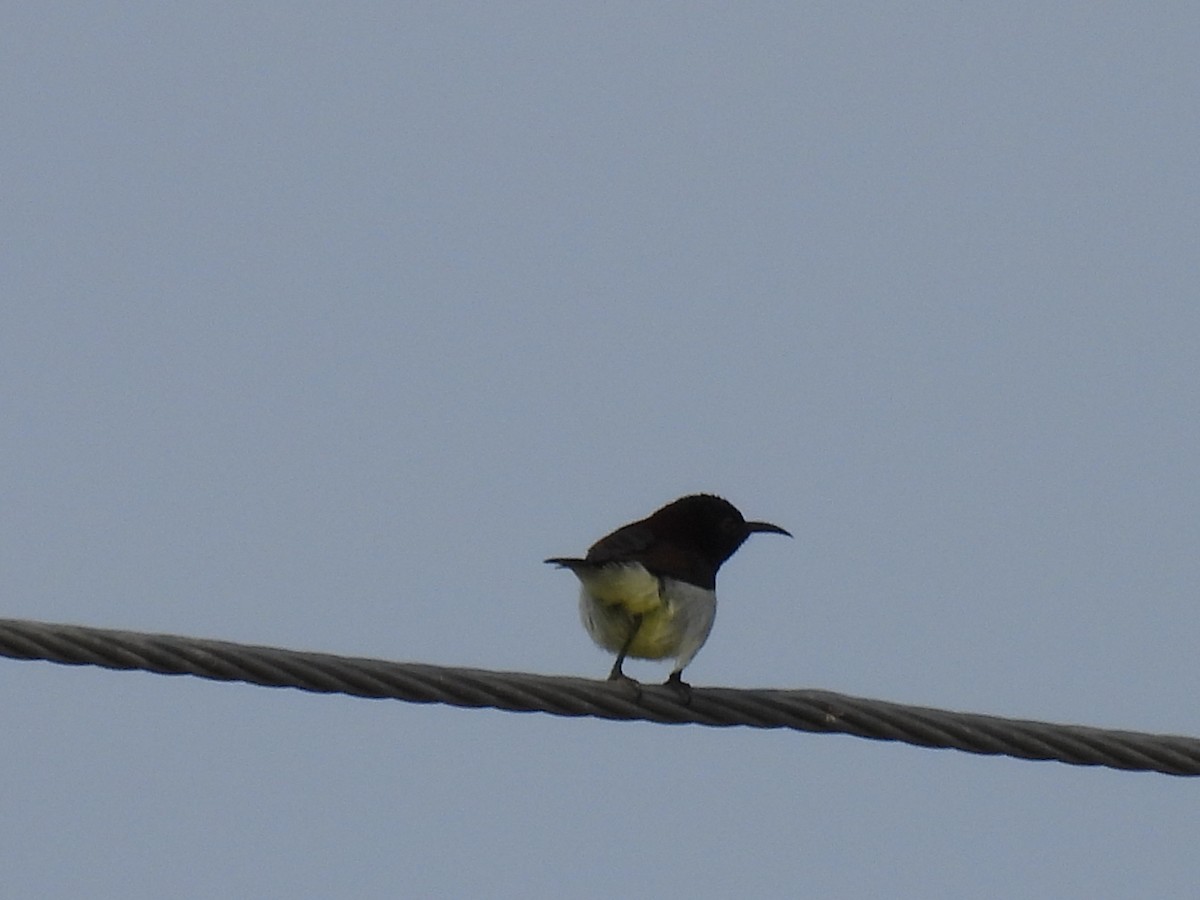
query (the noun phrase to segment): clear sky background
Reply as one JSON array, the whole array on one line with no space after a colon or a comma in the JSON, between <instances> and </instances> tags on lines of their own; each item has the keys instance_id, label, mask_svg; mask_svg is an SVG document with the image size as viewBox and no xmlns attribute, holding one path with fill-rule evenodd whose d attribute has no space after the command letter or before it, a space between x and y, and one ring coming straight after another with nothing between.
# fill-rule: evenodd
<instances>
[{"instance_id":1,"label":"clear sky background","mask_svg":"<svg viewBox=\"0 0 1200 900\"><path fill-rule=\"evenodd\" d=\"M1200 297L1200 7L1190 3L972 4L6 4L0 27L0 615L442 664L602 677L611 663L578 624L575 580L540 560L581 553L598 536L686 492L713 491L797 536L753 539L722 571L717 627L687 674L696 685L814 688L1003 715L1200 736ZM9 897L397 897L1192 897L1200 880L1200 781L981 757L831 736L615 723L439 708L0 659L0 878ZM631 675L661 680L669 666L635 662Z\"/></svg>"}]
</instances>

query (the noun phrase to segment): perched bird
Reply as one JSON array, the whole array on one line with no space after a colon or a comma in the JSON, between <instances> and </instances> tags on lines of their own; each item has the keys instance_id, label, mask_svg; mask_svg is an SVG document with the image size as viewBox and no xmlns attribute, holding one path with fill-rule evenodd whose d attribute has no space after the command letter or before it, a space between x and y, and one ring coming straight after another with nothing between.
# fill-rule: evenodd
<instances>
[{"instance_id":1,"label":"perched bird","mask_svg":"<svg viewBox=\"0 0 1200 900\"><path fill-rule=\"evenodd\" d=\"M609 679L633 682L621 669L626 657L675 660L675 666L666 683L688 698L689 688L680 675L709 637L716 611L715 578L718 570L752 533L774 533L792 536L785 529L767 522L747 521L731 503L714 495L696 494L678 499L641 520L622 526L592 545L585 558L551 558L544 561L570 570L581 580L580 613L585 628L598 645L617 654Z\"/></svg>"}]
</instances>

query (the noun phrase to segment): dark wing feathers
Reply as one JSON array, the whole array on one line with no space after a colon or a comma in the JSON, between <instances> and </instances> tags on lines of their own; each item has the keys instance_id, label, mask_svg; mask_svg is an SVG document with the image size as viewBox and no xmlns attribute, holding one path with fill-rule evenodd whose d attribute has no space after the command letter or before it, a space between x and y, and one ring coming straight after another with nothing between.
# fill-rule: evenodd
<instances>
[{"instance_id":1,"label":"dark wing feathers","mask_svg":"<svg viewBox=\"0 0 1200 900\"><path fill-rule=\"evenodd\" d=\"M602 538L590 547L586 559L588 563L601 564L635 558L653 547L655 541L653 531L638 521L622 527Z\"/></svg>"},{"instance_id":2,"label":"dark wing feathers","mask_svg":"<svg viewBox=\"0 0 1200 900\"><path fill-rule=\"evenodd\" d=\"M640 562L651 574L683 580L691 584L711 589L715 587L716 569L697 552L690 552L680 547L662 543L655 539L654 531L643 522L635 522L620 528L597 541L589 550L585 559L571 558L552 558L545 561L575 571L619 563Z\"/></svg>"},{"instance_id":3,"label":"dark wing feathers","mask_svg":"<svg viewBox=\"0 0 1200 900\"><path fill-rule=\"evenodd\" d=\"M632 523L613 532L596 542L589 550L585 559L573 558L550 558L544 562L575 570L586 567L597 567L616 562L626 562L635 560L654 545L653 533L640 523Z\"/></svg>"}]
</instances>

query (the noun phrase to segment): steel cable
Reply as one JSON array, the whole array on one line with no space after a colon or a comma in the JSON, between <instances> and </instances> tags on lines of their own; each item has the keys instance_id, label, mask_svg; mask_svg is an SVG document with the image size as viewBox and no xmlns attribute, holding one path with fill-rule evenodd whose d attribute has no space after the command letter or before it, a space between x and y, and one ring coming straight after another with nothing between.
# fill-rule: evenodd
<instances>
[{"instance_id":1,"label":"steel cable","mask_svg":"<svg viewBox=\"0 0 1200 900\"><path fill-rule=\"evenodd\" d=\"M364 697L579 717L717 726L741 726L832 733L975 753L1186 776L1200 775L1200 740L1188 737L1109 730L916 707L816 690L694 688L686 705L672 689L646 685L637 696L627 685L567 677L392 662L183 637L0 618L0 655L21 659L178 675Z\"/></svg>"}]
</instances>

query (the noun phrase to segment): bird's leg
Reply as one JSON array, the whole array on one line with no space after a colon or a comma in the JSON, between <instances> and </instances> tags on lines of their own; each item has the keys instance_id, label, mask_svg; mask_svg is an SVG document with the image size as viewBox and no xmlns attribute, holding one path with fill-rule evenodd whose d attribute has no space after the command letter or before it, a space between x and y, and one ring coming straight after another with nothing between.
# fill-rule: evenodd
<instances>
[{"instance_id":1,"label":"bird's leg","mask_svg":"<svg viewBox=\"0 0 1200 900\"><path fill-rule=\"evenodd\" d=\"M631 627L629 635L619 651L613 666L608 677L608 681L621 681L633 686L635 693L640 696L640 688L637 681L631 678L623 672L622 665L635 639L642 622L642 614L638 614L631 617Z\"/></svg>"},{"instance_id":2,"label":"bird's leg","mask_svg":"<svg viewBox=\"0 0 1200 900\"><path fill-rule=\"evenodd\" d=\"M627 638L619 651L607 680L632 680L622 672L623 663L642 623L642 614L631 615L631 628Z\"/></svg>"},{"instance_id":3,"label":"bird's leg","mask_svg":"<svg viewBox=\"0 0 1200 900\"><path fill-rule=\"evenodd\" d=\"M690 705L691 699L691 686L682 680L681 673L682 670L674 670L663 685L674 690L679 696L680 700L683 705Z\"/></svg>"}]
</instances>

